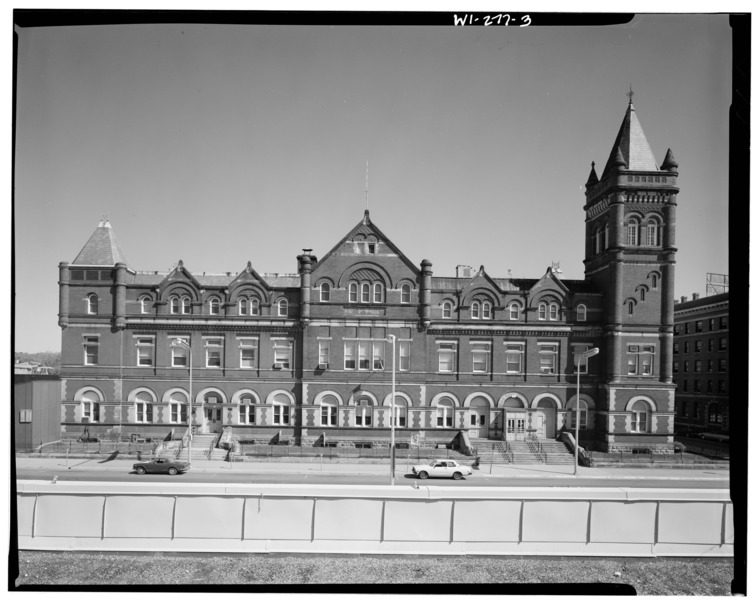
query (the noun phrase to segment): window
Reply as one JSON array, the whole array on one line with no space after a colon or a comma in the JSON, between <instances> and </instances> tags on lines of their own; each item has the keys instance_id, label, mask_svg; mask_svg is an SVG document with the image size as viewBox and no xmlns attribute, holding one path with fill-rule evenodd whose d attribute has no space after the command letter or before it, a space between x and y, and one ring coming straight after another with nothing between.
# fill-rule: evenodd
<instances>
[{"instance_id":1,"label":"window","mask_svg":"<svg viewBox=\"0 0 755 600\"><path fill-rule=\"evenodd\" d=\"M32 410L27 409L19 410L19 423L32 423Z\"/></svg>"},{"instance_id":2,"label":"window","mask_svg":"<svg viewBox=\"0 0 755 600\"><path fill-rule=\"evenodd\" d=\"M283 368L288 370L290 368L291 360L292 341L283 339L272 339L273 347L273 355L274 361L273 368L279 369Z\"/></svg>"},{"instance_id":3,"label":"window","mask_svg":"<svg viewBox=\"0 0 755 600\"><path fill-rule=\"evenodd\" d=\"M723 412L718 402L712 402L708 407L708 423L713 424L723 424Z\"/></svg>"},{"instance_id":4,"label":"window","mask_svg":"<svg viewBox=\"0 0 755 600\"><path fill-rule=\"evenodd\" d=\"M698 333L703 331L703 322L701 321L696 321L695 324L695 332L697 332Z\"/></svg>"},{"instance_id":5,"label":"window","mask_svg":"<svg viewBox=\"0 0 755 600\"><path fill-rule=\"evenodd\" d=\"M361 303L370 303L370 284L366 282L361 284L361 295L360 299Z\"/></svg>"},{"instance_id":6,"label":"window","mask_svg":"<svg viewBox=\"0 0 755 600\"><path fill-rule=\"evenodd\" d=\"M191 312L191 301L189 297L186 296L181 299L181 310L182 314L190 314Z\"/></svg>"},{"instance_id":7,"label":"window","mask_svg":"<svg viewBox=\"0 0 755 600\"><path fill-rule=\"evenodd\" d=\"M523 371L524 343L504 343L506 359L506 373L511 374L521 374Z\"/></svg>"},{"instance_id":8,"label":"window","mask_svg":"<svg viewBox=\"0 0 755 600\"><path fill-rule=\"evenodd\" d=\"M544 303L540 303L538 306L538 319L541 320L546 320L547 316L547 305Z\"/></svg>"},{"instance_id":9,"label":"window","mask_svg":"<svg viewBox=\"0 0 755 600\"><path fill-rule=\"evenodd\" d=\"M321 425L331 427L337 425L337 416L338 408L336 398L328 397L323 399L320 407L321 419Z\"/></svg>"},{"instance_id":10,"label":"window","mask_svg":"<svg viewBox=\"0 0 755 600\"><path fill-rule=\"evenodd\" d=\"M713 364L713 360L708 360L707 366L707 370L710 374L711 371L712 373L714 368Z\"/></svg>"},{"instance_id":11,"label":"window","mask_svg":"<svg viewBox=\"0 0 755 600\"><path fill-rule=\"evenodd\" d=\"M688 380L685 379L682 383L683 391L686 392L688 391Z\"/></svg>"},{"instance_id":12,"label":"window","mask_svg":"<svg viewBox=\"0 0 755 600\"><path fill-rule=\"evenodd\" d=\"M405 399L398 397L396 397L394 401L393 414L395 417L395 427L406 427L407 417L407 404ZM391 423L392 419L389 412L389 426Z\"/></svg>"},{"instance_id":13,"label":"window","mask_svg":"<svg viewBox=\"0 0 755 600\"><path fill-rule=\"evenodd\" d=\"M100 408L99 399L94 393L86 392L83 397L81 406L82 408L82 423L96 423L100 421Z\"/></svg>"},{"instance_id":14,"label":"window","mask_svg":"<svg viewBox=\"0 0 755 600\"><path fill-rule=\"evenodd\" d=\"M180 310L180 300L178 297L174 296L170 298L170 313L173 314L179 314Z\"/></svg>"},{"instance_id":15,"label":"window","mask_svg":"<svg viewBox=\"0 0 755 600\"><path fill-rule=\"evenodd\" d=\"M684 332L685 334L689 334L690 332L690 323L688 322L687 321L684 325Z\"/></svg>"},{"instance_id":16,"label":"window","mask_svg":"<svg viewBox=\"0 0 755 600\"><path fill-rule=\"evenodd\" d=\"M580 355L590 350L592 346L584 344L574 345L573 350L574 355L573 357L575 372L575 374L578 366L580 374L587 374L589 371L589 358L584 358L580 361L578 360Z\"/></svg>"},{"instance_id":17,"label":"window","mask_svg":"<svg viewBox=\"0 0 755 600\"><path fill-rule=\"evenodd\" d=\"M209 301L209 315L220 315L220 300L216 297L212 297Z\"/></svg>"},{"instance_id":18,"label":"window","mask_svg":"<svg viewBox=\"0 0 755 600\"><path fill-rule=\"evenodd\" d=\"M451 373L455 372L456 358L456 352L457 346L456 342L440 342L438 345L438 370L442 373Z\"/></svg>"},{"instance_id":19,"label":"window","mask_svg":"<svg viewBox=\"0 0 755 600\"><path fill-rule=\"evenodd\" d=\"M245 394L239 398L239 424L245 424L247 425L254 424L256 420L255 415L254 397L249 394Z\"/></svg>"},{"instance_id":20,"label":"window","mask_svg":"<svg viewBox=\"0 0 755 600\"><path fill-rule=\"evenodd\" d=\"M646 230L646 245L651 246L659 246L659 232L658 223L651 219L648 223Z\"/></svg>"},{"instance_id":21,"label":"window","mask_svg":"<svg viewBox=\"0 0 755 600\"><path fill-rule=\"evenodd\" d=\"M714 318L710 318L709 321L709 325L708 330L710 331L714 331L715 327L715 320Z\"/></svg>"},{"instance_id":22,"label":"window","mask_svg":"<svg viewBox=\"0 0 755 600\"><path fill-rule=\"evenodd\" d=\"M436 423L438 428L449 428L453 426L454 409L452 399L447 398L440 399L436 408Z\"/></svg>"},{"instance_id":23,"label":"window","mask_svg":"<svg viewBox=\"0 0 755 600\"><path fill-rule=\"evenodd\" d=\"M329 282L323 282L320 286L320 302L330 302L331 292L331 286Z\"/></svg>"},{"instance_id":24,"label":"window","mask_svg":"<svg viewBox=\"0 0 755 600\"><path fill-rule=\"evenodd\" d=\"M403 284L401 287L401 300L400 300L402 304L406 304L410 303L411 299L411 286L408 284Z\"/></svg>"},{"instance_id":25,"label":"window","mask_svg":"<svg viewBox=\"0 0 755 600\"><path fill-rule=\"evenodd\" d=\"M727 363L726 359L719 359L718 363L718 371L721 372L726 372L727 370Z\"/></svg>"},{"instance_id":26,"label":"window","mask_svg":"<svg viewBox=\"0 0 755 600\"><path fill-rule=\"evenodd\" d=\"M520 312L521 306L516 302L512 302L509 306L509 316L510 320L519 320L520 316Z\"/></svg>"},{"instance_id":27,"label":"window","mask_svg":"<svg viewBox=\"0 0 755 600\"><path fill-rule=\"evenodd\" d=\"M727 329L728 327L728 316L723 316L719 318L719 329Z\"/></svg>"},{"instance_id":28,"label":"window","mask_svg":"<svg viewBox=\"0 0 755 600\"><path fill-rule=\"evenodd\" d=\"M257 368L257 359L258 338L244 337L237 338L239 346L239 367L242 369L253 369Z\"/></svg>"},{"instance_id":29,"label":"window","mask_svg":"<svg viewBox=\"0 0 755 600\"><path fill-rule=\"evenodd\" d=\"M372 344L372 370L384 370L385 366L384 351L384 342L373 341Z\"/></svg>"},{"instance_id":30,"label":"window","mask_svg":"<svg viewBox=\"0 0 755 600\"><path fill-rule=\"evenodd\" d=\"M366 398L362 398L357 401L355 413L355 424L359 427L372 427L372 417L373 409L371 400Z\"/></svg>"},{"instance_id":31,"label":"window","mask_svg":"<svg viewBox=\"0 0 755 600\"><path fill-rule=\"evenodd\" d=\"M714 392L713 387L713 381L711 380L707 380L706 385L706 391L710 393Z\"/></svg>"},{"instance_id":32,"label":"window","mask_svg":"<svg viewBox=\"0 0 755 600\"><path fill-rule=\"evenodd\" d=\"M709 338L708 341L708 351L714 351L714 340L713 338Z\"/></svg>"},{"instance_id":33,"label":"window","mask_svg":"<svg viewBox=\"0 0 755 600\"><path fill-rule=\"evenodd\" d=\"M702 340L696 340L695 343L695 351L696 353L700 353L702 350Z\"/></svg>"},{"instance_id":34,"label":"window","mask_svg":"<svg viewBox=\"0 0 755 600\"><path fill-rule=\"evenodd\" d=\"M651 288L653 289L657 289L658 281L658 275L654 273L652 274L651 275Z\"/></svg>"},{"instance_id":35,"label":"window","mask_svg":"<svg viewBox=\"0 0 755 600\"><path fill-rule=\"evenodd\" d=\"M719 380L718 383L718 392L721 393L725 393L727 392L727 388L726 381L724 380Z\"/></svg>"},{"instance_id":36,"label":"window","mask_svg":"<svg viewBox=\"0 0 755 600\"><path fill-rule=\"evenodd\" d=\"M580 304L577 308L577 321L582 322L586 321L586 317L587 309L585 305L584 304Z\"/></svg>"},{"instance_id":37,"label":"window","mask_svg":"<svg viewBox=\"0 0 755 600\"><path fill-rule=\"evenodd\" d=\"M633 409L631 412L631 431L635 433L644 433L648 432L648 428L650 408L645 401L638 401L633 405Z\"/></svg>"},{"instance_id":38,"label":"window","mask_svg":"<svg viewBox=\"0 0 755 600\"><path fill-rule=\"evenodd\" d=\"M238 314L241 316L247 316L249 313L249 304L248 299L244 298L240 298L238 302Z\"/></svg>"},{"instance_id":39,"label":"window","mask_svg":"<svg viewBox=\"0 0 755 600\"><path fill-rule=\"evenodd\" d=\"M448 301L444 301L441 306L441 315L443 319L450 319L452 316L452 303Z\"/></svg>"},{"instance_id":40,"label":"window","mask_svg":"<svg viewBox=\"0 0 755 600\"><path fill-rule=\"evenodd\" d=\"M684 345L684 353L687 354L690 352L690 347L689 342L685 342Z\"/></svg>"},{"instance_id":41,"label":"window","mask_svg":"<svg viewBox=\"0 0 755 600\"><path fill-rule=\"evenodd\" d=\"M628 345L628 374L631 376L652 376L654 373L654 361L655 345Z\"/></svg>"},{"instance_id":42,"label":"window","mask_svg":"<svg viewBox=\"0 0 755 600\"><path fill-rule=\"evenodd\" d=\"M137 356L137 366L154 366L154 349L155 339L151 336L136 336L135 340Z\"/></svg>"},{"instance_id":43,"label":"window","mask_svg":"<svg viewBox=\"0 0 755 600\"><path fill-rule=\"evenodd\" d=\"M587 430L588 412L588 407L586 401L579 399L579 430ZM572 424L576 423L577 419L577 414L576 407L573 411L572 420Z\"/></svg>"},{"instance_id":44,"label":"window","mask_svg":"<svg viewBox=\"0 0 755 600\"><path fill-rule=\"evenodd\" d=\"M281 298L278 302L278 316L283 317L288 317L288 302L286 298Z\"/></svg>"},{"instance_id":45,"label":"window","mask_svg":"<svg viewBox=\"0 0 755 600\"><path fill-rule=\"evenodd\" d=\"M492 311L492 306L490 302L485 301L483 302L482 303L482 319L486 319L487 320L491 319Z\"/></svg>"},{"instance_id":46,"label":"window","mask_svg":"<svg viewBox=\"0 0 755 600\"><path fill-rule=\"evenodd\" d=\"M673 346L673 354L678 354L679 352L679 343L674 343Z\"/></svg>"},{"instance_id":47,"label":"window","mask_svg":"<svg viewBox=\"0 0 755 600\"><path fill-rule=\"evenodd\" d=\"M554 374L556 373L558 345L554 344L539 344L540 366L540 374Z\"/></svg>"},{"instance_id":48,"label":"window","mask_svg":"<svg viewBox=\"0 0 755 600\"><path fill-rule=\"evenodd\" d=\"M632 301L630 301L627 303L628 315L632 316L634 313L634 309L635 303Z\"/></svg>"},{"instance_id":49,"label":"window","mask_svg":"<svg viewBox=\"0 0 755 600\"><path fill-rule=\"evenodd\" d=\"M151 307L151 298L148 296L143 296L139 298L140 314L148 314Z\"/></svg>"},{"instance_id":50,"label":"window","mask_svg":"<svg viewBox=\"0 0 755 600\"><path fill-rule=\"evenodd\" d=\"M677 373L679 369L679 362L677 361L673 361L673 365L672 370L673 368L673 373Z\"/></svg>"},{"instance_id":51,"label":"window","mask_svg":"<svg viewBox=\"0 0 755 600\"><path fill-rule=\"evenodd\" d=\"M169 401L170 411L170 423L186 423L188 419L188 406L186 402L186 398L182 395L176 394L171 396Z\"/></svg>"},{"instance_id":52,"label":"window","mask_svg":"<svg viewBox=\"0 0 755 600\"><path fill-rule=\"evenodd\" d=\"M344 369L349 370L356 370L356 341L345 341L344 344Z\"/></svg>"},{"instance_id":53,"label":"window","mask_svg":"<svg viewBox=\"0 0 755 600\"><path fill-rule=\"evenodd\" d=\"M182 341L188 344L190 340L187 338L169 338L169 343L171 351L171 367L185 367L189 365L189 361L188 356L189 350L187 347L179 345L174 345L174 342Z\"/></svg>"},{"instance_id":54,"label":"window","mask_svg":"<svg viewBox=\"0 0 755 600\"><path fill-rule=\"evenodd\" d=\"M207 368L219 368L222 366L223 338L205 338L204 340L206 361L205 364Z\"/></svg>"},{"instance_id":55,"label":"window","mask_svg":"<svg viewBox=\"0 0 755 600\"><path fill-rule=\"evenodd\" d=\"M471 342L472 368L473 373L489 373L490 371L491 343L489 342Z\"/></svg>"},{"instance_id":56,"label":"window","mask_svg":"<svg viewBox=\"0 0 755 600\"><path fill-rule=\"evenodd\" d=\"M358 292L358 288L356 283L352 282L350 282L348 287L349 293L349 302L352 303L356 303L358 300L357 294Z\"/></svg>"},{"instance_id":57,"label":"window","mask_svg":"<svg viewBox=\"0 0 755 600\"><path fill-rule=\"evenodd\" d=\"M384 370L385 366L384 351L385 341L356 340L358 341L349 340L344 342L344 369L349 370L355 370L358 366L358 370Z\"/></svg>"},{"instance_id":58,"label":"window","mask_svg":"<svg viewBox=\"0 0 755 600\"><path fill-rule=\"evenodd\" d=\"M694 371L698 373L702 371L702 361L700 360L695 360L694 365Z\"/></svg>"},{"instance_id":59,"label":"window","mask_svg":"<svg viewBox=\"0 0 755 600\"><path fill-rule=\"evenodd\" d=\"M318 340L318 365L324 369L329 367L330 359L330 340Z\"/></svg>"},{"instance_id":60,"label":"window","mask_svg":"<svg viewBox=\"0 0 755 600\"><path fill-rule=\"evenodd\" d=\"M151 423L153 420L153 406L151 402L151 398L146 394L141 393L137 395L135 403L136 421L138 423Z\"/></svg>"},{"instance_id":61,"label":"window","mask_svg":"<svg viewBox=\"0 0 755 600\"><path fill-rule=\"evenodd\" d=\"M719 351L723 351L727 350L728 338L724 337L720 337L722 338L719 338Z\"/></svg>"},{"instance_id":62,"label":"window","mask_svg":"<svg viewBox=\"0 0 755 600\"><path fill-rule=\"evenodd\" d=\"M480 317L480 303L476 301L472 301L470 315L472 319L479 319Z\"/></svg>"},{"instance_id":63,"label":"window","mask_svg":"<svg viewBox=\"0 0 755 600\"><path fill-rule=\"evenodd\" d=\"M399 371L404 372L408 372L410 369L410 356L411 342L408 340L402 340L398 342L398 355L399 353L398 367Z\"/></svg>"},{"instance_id":64,"label":"window","mask_svg":"<svg viewBox=\"0 0 755 600\"><path fill-rule=\"evenodd\" d=\"M683 370L685 373L689 372L689 361L687 361L685 360L683 364Z\"/></svg>"},{"instance_id":65,"label":"window","mask_svg":"<svg viewBox=\"0 0 755 600\"><path fill-rule=\"evenodd\" d=\"M278 395L273 400L273 425L290 425L290 401L286 396Z\"/></svg>"},{"instance_id":66,"label":"window","mask_svg":"<svg viewBox=\"0 0 755 600\"><path fill-rule=\"evenodd\" d=\"M383 303L383 293L384 289L383 284L379 282L375 282L373 285L373 303Z\"/></svg>"},{"instance_id":67,"label":"window","mask_svg":"<svg viewBox=\"0 0 755 600\"><path fill-rule=\"evenodd\" d=\"M637 242L638 234L638 223L634 220L629 220L627 227L627 245L634 246L638 245L638 240Z\"/></svg>"},{"instance_id":68,"label":"window","mask_svg":"<svg viewBox=\"0 0 755 600\"><path fill-rule=\"evenodd\" d=\"M645 301L645 297L646 291L644 288L640 288L640 299L641 301Z\"/></svg>"},{"instance_id":69,"label":"window","mask_svg":"<svg viewBox=\"0 0 755 600\"><path fill-rule=\"evenodd\" d=\"M549 306L549 316L550 320L558 320L559 307L557 304L551 303Z\"/></svg>"},{"instance_id":70,"label":"window","mask_svg":"<svg viewBox=\"0 0 755 600\"><path fill-rule=\"evenodd\" d=\"M686 417L688 416L688 406L686 401L682 401L681 404L681 416Z\"/></svg>"},{"instance_id":71,"label":"window","mask_svg":"<svg viewBox=\"0 0 755 600\"><path fill-rule=\"evenodd\" d=\"M84 365L98 365L99 336L84 336L83 340L84 356Z\"/></svg>"},{"instance_id":72,"label":"window","mask_svg":"<svg viewBox=\"0 0 755 600\"><path fill-rule=\"evenodd\" d=\"M87 314L94 315L98 315L98 298L95 294L91 294L86 297L86 310Z\"/></svg>"}]
</instances>

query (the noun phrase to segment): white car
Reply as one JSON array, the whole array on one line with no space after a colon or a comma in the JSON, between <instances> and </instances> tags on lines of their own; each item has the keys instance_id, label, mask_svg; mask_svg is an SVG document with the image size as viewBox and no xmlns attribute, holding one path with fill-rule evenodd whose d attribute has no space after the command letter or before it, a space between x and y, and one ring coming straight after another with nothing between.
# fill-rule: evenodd
<instances>
[{"instance_id":1,"label":"white car","mask_svg":"<svg viewBox=\"0 0 755 600\"><path fill-rule=\"evenodd\" d=\"M412 467L412 472L421 479L426 479L429 477L451 477L456 480L472 475L472 469L468 466L459 464L456 460L433 460L430 464L416 465Z\"/></svg>"}]
</instances>

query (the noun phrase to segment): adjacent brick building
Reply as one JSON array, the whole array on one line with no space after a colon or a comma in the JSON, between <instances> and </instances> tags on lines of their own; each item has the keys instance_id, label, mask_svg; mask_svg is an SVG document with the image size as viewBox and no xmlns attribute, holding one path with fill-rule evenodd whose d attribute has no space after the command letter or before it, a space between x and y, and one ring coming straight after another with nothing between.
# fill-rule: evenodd
<instances>
[{"instance_id":1,"label":"adjacent brick building","mask_svg":"<svg viewBox=\"0 0 755 600\"><path fill-rule=\"evenodd\" d=\"M675 306L673 361L674 381L677 387L676 398L676 431L680 434L710 433L729 436L729 294L725 293L701 298L695 293L690 301L684 296Z\"/></svg>"},{"instance_id":2,"label":"adjacent brick building","mask_svg":"<svg viewBox=\"0 0 755 600\"><path fill-rule=\"evenodd\" d=\"M367 211L349 232L319 259L307 249L298 257L296 274L261 274L249 263L239 272L214 275L194 273L181 262L169 272L135 271L125 258L109 223L101 223L73 262L60 264L60 325L62 329L62 428L66 435L124 435L160 436L186 430L189 405L189 371L191 366L193 421L201 432L219 432L231 426L233 438L298 444L386 442L390 436L391 377L395 339L396 400L396 440L446 444L463 430L470 438L521 439L531 435L553 438L575 426L576 386L575 355L595 347L601 353L581 365L581 440L597 449L612 451L639 448L670 452L674 430L674 385L671 381L677 165L670 151L659 169L630 101L601 178L592 167L586 187L585 280L560 280L550 268L538 279L499 278L484 268L461 276L435 276L430 261L412 262L374 222ZM418 222L417 236L429 235Z\"/></svg>"}]
</instances>

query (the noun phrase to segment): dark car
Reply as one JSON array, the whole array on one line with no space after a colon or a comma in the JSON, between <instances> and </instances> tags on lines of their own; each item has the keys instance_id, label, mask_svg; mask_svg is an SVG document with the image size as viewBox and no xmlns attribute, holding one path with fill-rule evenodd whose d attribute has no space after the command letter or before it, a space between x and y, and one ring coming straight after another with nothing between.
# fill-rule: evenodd
<instances>
[{"instance_id":1,"label":"dark car","mask_svg":"<svg viewBox=\"0 0 755 600\"><path fill-rule=\"evenodd\" d=\"M188 464L184 462L177 461L171 458L157 458L157 459L135 463L133 467L137 474L153 473L175 475L186 471L190 468Z\"/></svg>"}]
</instances>

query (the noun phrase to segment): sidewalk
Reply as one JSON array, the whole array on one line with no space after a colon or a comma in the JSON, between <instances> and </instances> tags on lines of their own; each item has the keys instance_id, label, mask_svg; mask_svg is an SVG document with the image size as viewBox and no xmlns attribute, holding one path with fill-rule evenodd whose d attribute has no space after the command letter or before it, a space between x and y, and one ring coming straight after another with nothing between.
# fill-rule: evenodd
<instances>
[{"instance_id":1,"label":"sidewalk","mask_svg":"<svg viewBox=\"0 0 755 600\"><path fill-rule=\"evenodd\" d=\"M201 460L193 459L190 471L204 473L219 473L232 471L266 473L299 473L303 474L324 473L339 475L361 475L378 476L387 474L389 469L388 460L380 463L315 461L311 462L294 462L269 459L255 461L247 460L230 463L222 460ZM684 481L729 481L729 469L642 468L624 467L620 468L579 466L579 479L669 480ZM117 457L112 461L108 455L70 456L40 457L16 455L16 469L45 470L130 471L132 464L139 461L130 456ZM473 471L473 476L504 478L527 478L562 477L572 479L574 475L574 465L545 465L481 464L479 468ZM411 472L412 463L396 461L396 476L400 477Z\"/></svg>"}]
</instances>

